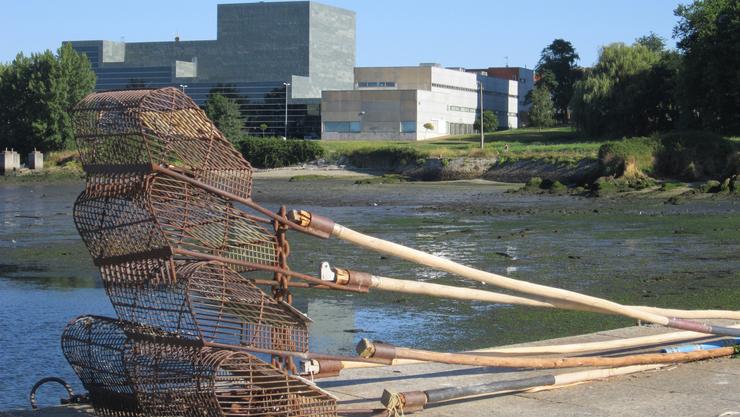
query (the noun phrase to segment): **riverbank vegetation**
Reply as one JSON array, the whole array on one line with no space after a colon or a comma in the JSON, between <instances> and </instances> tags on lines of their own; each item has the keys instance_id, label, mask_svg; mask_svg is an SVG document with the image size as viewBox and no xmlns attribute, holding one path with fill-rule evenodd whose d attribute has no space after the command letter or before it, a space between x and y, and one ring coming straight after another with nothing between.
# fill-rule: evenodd
<instances>
[{"instance_id":1,"label":"riverbank vegetation","mask_svg":"<svg viewBox=\"0 0 740 417\"><path fill-rule=\"evenodd\" d=\"M322 141L321 145L325 151L327 160L338 161L343 157L350 163L356 162L358 167L368 167L375 164L386 165L395 165L399 162L409 163L430 157L444 159L464 157L477 158L497 158L510 161L525 159L539 159L573 163L585 158L596 158L603 139L590 139L567 127L545 129L527 128L486 133L484 149L480 150L480 140L478 135L451 136L440 139L416 142L390 141Z\"/></svg>"}]
</instances>

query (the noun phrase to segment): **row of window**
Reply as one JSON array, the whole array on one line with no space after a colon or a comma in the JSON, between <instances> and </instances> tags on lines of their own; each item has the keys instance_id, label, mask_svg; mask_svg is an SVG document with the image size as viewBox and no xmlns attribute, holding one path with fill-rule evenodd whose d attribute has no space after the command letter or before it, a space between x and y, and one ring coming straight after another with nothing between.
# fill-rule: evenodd
<instances>
[{"instance_id":1,"label":"row of window","mask_svg":"<svg viewBox=\"0 0 740 417\"><path fill-rule=\"evenodd\" d=\"M478 110L476 108L464 107L462 106L448 105L448 111L466 112L469 113L476 113Z\"/></svg>"},{"instance_id":2,"label":"row of window","mask_svg":"<svg viewBox=\"0 0 740 417\"><path fill-rule=\"evenodd\" d=\"M358 82L358 87L362 88L365 87L396 87L396 83L392 81L387 81L383 82Z\"/></svg>"},{"instance_id":3,"label":"row of window","mask_svg":"<svg viewBox=\"0 0 740 417\"><path fill-rule=\"evenodd\" d=\"M361 122L357 121L324 121L324 132L339 133L360 133L362 130ZM415 121L401 121L399 125L399 133L415 133L417 125Z\"/></svg>"},{"instance_id":4,"label":"row of window","mask_svg":"<svg viewBox=\"0 0 740 417\"><path fill-rule=\"evenodd\" d=\"M432 83L432 86L438 88L450 89L460 91L472 92L477 94L480 91L477 89L469 88L449 85L436 83ZM501 96L513 98L517 98L517 96L495 91L485 90L484 88L484 95L495 96Z\"/></svg>"}]
</instances>

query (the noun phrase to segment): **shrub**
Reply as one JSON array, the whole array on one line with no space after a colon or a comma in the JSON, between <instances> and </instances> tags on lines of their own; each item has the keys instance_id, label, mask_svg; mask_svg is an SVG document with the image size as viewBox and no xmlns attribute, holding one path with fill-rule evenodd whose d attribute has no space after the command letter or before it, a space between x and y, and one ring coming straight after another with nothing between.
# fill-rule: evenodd
<instances>
[{"instance_id":1,"label":"shrub","mask_svg":"<svg viewBox=\"0 0 740 417\"><path fill-rule=\"evenodd\" d=\"M288 166L311 161L322 157L324 153L323 149L317 142L301 140L283 140L275 138L244 137L239 142L239 148L246 159L254 166L258 168L274 168Z\"/></svg>"},{"instance_id":2,"label":"shrub","mask_svg":"<svg viewBox=\"0 0 740 417\"><path fill-rule=\"evenodd\" d=\"M348 160L351 165L360 168L373 168L398 169L426 158L427 154L409 147L393 146L378 148L361 148L350 152L347 155Z\"/></svg>"},{"instance_id":3,"label":"shrub","mask_svg":"<svg viewBox=\"0 0 740 417\"><path fill-rule=\"evenodd\" d=\"M640 173L651 173L654 171L655 155L659 147L659 140L655 137L639 137L617 141L607 142L599 148L598 156L603 176L636 176Z\"/></svg>"},{"instance_id":4,"label":"shrub","mask_svg":"<svg viewBox=\"0 0 740 417\"><path fill-rule=\"evenodd\" d=\"M661 175L676 177L688 180L694 180L702 178L718 178L735 174L740 167L740 146L720 136L706 132L698 132L687 131L683 132L673 132L661 136L661 146L657 154L657 170Z\"/></svg>"}]
</instances>

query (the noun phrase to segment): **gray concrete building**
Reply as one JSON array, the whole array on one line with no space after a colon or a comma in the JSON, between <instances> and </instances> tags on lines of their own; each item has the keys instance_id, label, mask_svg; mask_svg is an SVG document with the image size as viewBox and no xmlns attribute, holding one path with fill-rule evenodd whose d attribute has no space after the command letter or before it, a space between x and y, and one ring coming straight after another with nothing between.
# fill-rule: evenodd
<instances>
[{"instance_id":1,"label":"gray concrete building","mask_svg":"<svg viewBox=\"0 0 740 417\"><path fill-rule=\"evenodd\" d=\"M473 126L481 107L480 88L482 84L484 110L496 112L501 128L518 128L518 85L517 81L471 73L464 70L443 68L437 64L422 64L416 67L386 67L356 68L354 88L350 90L326 91L322 94L322 139L333 140L359 139L370 140L378 139L413 140L431 139L442 136L474 133Z\"/></svg>"},{"instance_id":2,"label":"gray concrete building","mask_svg":"<svg viewBox=\"0 0 740 417\"><path fill-rule=\"evenodd\" d=\"M318 136L320 132L320 97L323 90L342 90L352 88L355 62L355 12L308 1L267 2L218 5L217 36L215 40L176 40L164 42L71 41L73 48L87 55L97 76L96 91L173 86L180 86L201 106L212 92L218 92L238 101L249 134L283 135L287 100L288 136ZM264 133L259 127L263 124L269 126Z\"/></svg>"}]
</instances>

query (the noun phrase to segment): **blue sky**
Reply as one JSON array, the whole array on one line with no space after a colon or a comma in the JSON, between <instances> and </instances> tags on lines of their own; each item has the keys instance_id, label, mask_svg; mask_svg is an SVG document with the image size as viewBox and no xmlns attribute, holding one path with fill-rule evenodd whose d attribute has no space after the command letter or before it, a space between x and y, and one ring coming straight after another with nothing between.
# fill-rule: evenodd
<instances>
[{"instance_id":1,"label":"blue sky","mask_svg":"<svg viewBox=\"0 0 740 417\"><path fill-rule=\"evenodd\" d=\"M580 65L592 65L597 58L599 46L613 42L631 42L637 37L652 31L666 38L670 47L676 44L671 36L676 20L672 13L677 5L689 0L563 0L559 1L529 0L512 1L488 0L425 1L417 0L323 0L322 3L350 9L357 13L357 66L376 66L416 65L421 62L437 62L447 66L477 67L502 66L508 61L509 65L533 67L537 63L541 49L556 38L563 38L572 42L581 57ZM54 1L42 0L5 0L3 4L3 23L0 27L0 62L11 61L19 50L28 53L57 48L63 40L83 40L98 39L134 41L159 41L172 39L177 32L183 40L215 39L216 30L216 4L241 1L193 0L119 0L115 1L97 0Z\"/></svg>"}]
</instances>

